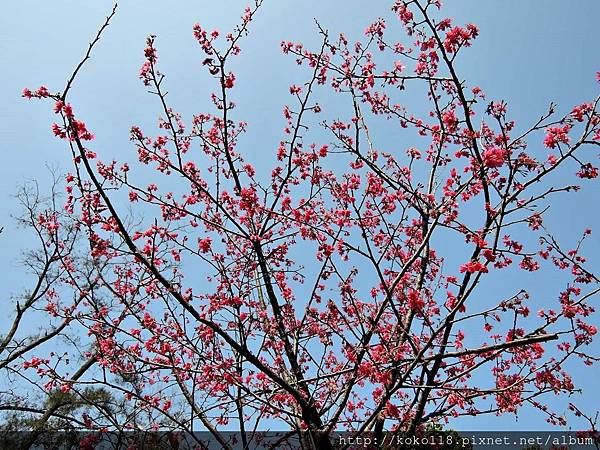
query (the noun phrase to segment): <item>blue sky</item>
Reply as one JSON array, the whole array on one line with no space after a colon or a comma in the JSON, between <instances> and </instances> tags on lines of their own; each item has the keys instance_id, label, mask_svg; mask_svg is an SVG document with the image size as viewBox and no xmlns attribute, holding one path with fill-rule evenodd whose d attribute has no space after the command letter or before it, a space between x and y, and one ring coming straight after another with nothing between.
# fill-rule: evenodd
<instances>
[{"instance_id":1,"label":"blue sky","mask_svg":"<svg viewBox=\"0 0 600 450\"><path fill-rule=\"evenodd\" d=\"M68 169L70 162L61 142L51 138L50 126L52 115L48 104L32 104L20 98L21 89L45 84L51 89L60 89L113 4L106 1L85 2L72 0L41 1L23 0L5 3L0 21L1 102L0 107L0 224L6 227L1 239L0 277L2 301L27 283L15 261L23 247L25 236L14 228L9 217L18 210L12 195L17 185L27 179L49 180L46 164ZM481 27L481 37L463 55L458 69L471 85L481 85L491 99L507 99L516 120L541 116L550 101L558 103L559 111L566 112L574 105L597 96L596 71L600 69L600 29L595 22L600 15L600 2L593 0L566 2L562 0L448 0L445 14L460 23L473 22ZM222 1L188 0L173 2L130 0L121 3L118 14L74 87L72 101L81 115L98 136L96 143L103 158L132 156L127 132L132 124L153 125L158 111L153 97L148 95L137 78L146 35L156 34L162 70L166 74L171 103L186 117L208 108L207 94L213 89L201 65L202 56L190 32L195 22L224 31L236 23L246 2L235 0ZM252 161L271 159L284 126L280 107L289 100L286 88L305 79L306 73L298 70L292 59L281 54L279 47L280 40L300 41L315 46L318 40L313 17L334 34L342 30L355 37L374 19L387 13L388 2L291 0L267 0L252 27L252 35L243 42L243 54L233 62L238 78L234 94L239 107L236 114L251 125L245 142ZM588 206L599 199L597 182L567 201L558 200L550 214L554 231L567 235L578 223L598 225L597 210ZM464 422L462 428L514 428L514 418L490 418ZM591 406L596 403L592 371L575 372L575 379L585 388L584 402ZM524 428L545 428L542 418L523 415L516 426ZM599 250L597 233L588 249ZM544 284L538 280L531 288L544 292ZM382 144L393 141L394 136L379 136Z\"/></svg>"}]
</instances>

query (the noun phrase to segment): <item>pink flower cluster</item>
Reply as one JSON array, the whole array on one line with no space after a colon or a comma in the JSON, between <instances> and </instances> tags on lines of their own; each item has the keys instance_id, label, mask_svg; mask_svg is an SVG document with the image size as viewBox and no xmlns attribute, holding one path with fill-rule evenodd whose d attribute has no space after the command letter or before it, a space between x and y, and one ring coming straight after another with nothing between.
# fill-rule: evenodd
<instances>
[{"instance_id":1,"label":"pink flower cluster","mask_svg":"<svg viewBox=\"0 0 600 450\"><path fill-rule=\"evenodd\" d=\"M444 41L444 47L448 53L453 53L457 52L460 47L470 45L470 41L474 39L478 36L479 32L478 28L474 24L469 24L465 27L456 27L452 28L446 33L446 37Z\"/></svg>"},{"instance_id":2,"label":"pink flower cluster","mask_svg":"<svg viewBox=\"0 0 600 450\"><path fill-rule=\"evenodd\" d=\"M570 141L568 134L572 126L568 125L561 126L556 126L547 128L546 135L544 139L544 143L546 147L550 148L554 148L561 143L568 144Z\"/></svg>"},{"instance_id":3,"label":"pink flower cluster","mask_svg":"<svg viewBox=\"0 0 600 450\"><path fill-rule=\"evenodd\" d=\"M22 94L23 97L28 99L37 98L46 98L50 96L50 92L48 90L45 86L40 86L37 90L33 91L27 88L23 89Z\"/></svg>"},{"instance_id":4,"label":"pink flower cluster","mask_svg":"<svg viewBox=\"0 0 600 450\"><path fill-rule=\"evenodd\" d=\"M478 272L483 273L487 273L488 271L487 267L485 265L478 261L471 261L467 263L460 266L460 272L463 273L467 272L468 273L476 273Z\"/></svg>"},{"instance_id":5,"label":"pink flower cluster","mask_svg":"<svg viewBox=\"0 0 600 450\"><path fill-rule=\"evenodd\" d=\"M506 160L507 152L505 149L496 147L485 150L482 156L484 164L488 167L493 168L497 168L502 166Z\"/></svg>"}]
</instances>

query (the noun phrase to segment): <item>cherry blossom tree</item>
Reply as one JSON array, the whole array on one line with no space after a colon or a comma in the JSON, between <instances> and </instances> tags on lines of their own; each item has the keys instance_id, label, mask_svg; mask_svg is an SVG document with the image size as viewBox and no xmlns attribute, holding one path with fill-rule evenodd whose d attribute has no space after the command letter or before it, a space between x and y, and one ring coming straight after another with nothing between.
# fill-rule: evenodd
<instances>
[{"instance_id":1,"label":"cherry blossom tree","mask_svg":"<svg viewBox=\"0 0 600 450\"><path fill-rule=\"evenodd\" d=\"M290 103L283 106L284 127L270 167L255 167L246 161L244 143L247 123L236 111L236 74L230 70L230 60L243 57L242 47L263 0L257 0L244 11L238 26L226 34L197 23L192 30L204 67L214 80L214 92L201 112L184 119L168 101L168 80L159 63L159 37L147 37L139 79L155 98L159 123L155 129L131 126L130 144L138 163L102 159L103 149L94 144L94 124L84 121L70 101L74 83L115 14L116 5L62 90L44 87L23 90L24 98L49 101L57 117L50 129L71 154L73 164L65 178L65 203L31 213L29 223L41 238L40 257L31 263L40 280L26 301L17 305L15 327L24 311L35 306L45 315L47 335L19 343L11 330L2 339L0 367L28 380L39 392L63 394L87 407L65 417L74 428L90 430L208 430L223 448L233 448L221 431L239 428L243 447L250 447L255 429L284 429L302 438L305 448L331 449L333 431L370 432L379 437L392 430L417 434L434 425L451 426L454 417L515 414L523 407L535 408L553 425L567 426L566 418L547 399L577 392L566 363L593 366L598 360L589 347L596 332L591 316L600 281L586 261L583 244L591 232L584 223L574 236L556 236L543 217L557 196L576 195L581 183L595 183L600 127L597 97L559 114L554 104L527 123L516 125L506 101L487 99L483 89L468 84L456 63L480 33L477 26L446 19L439 0L398 0L355 41L317 26L322 45L312 49L295 42L281 42L281 51L295 60L306 80L289 86ZM514 275L518 270L546 280L559 276L569 281L540 307ZM314 98L317 91L345 101L349 108L339 116ZM414 112L402 105L405 90L422 92L426 113ZM504 276L513 294L496 297L484 284L493 277ZM400 137L394 148L380 148L373 123ZM42 345L62 339L49 353ZM48 419L57 412L47 408L40 414Z\"/></svg>"}]
</instances>

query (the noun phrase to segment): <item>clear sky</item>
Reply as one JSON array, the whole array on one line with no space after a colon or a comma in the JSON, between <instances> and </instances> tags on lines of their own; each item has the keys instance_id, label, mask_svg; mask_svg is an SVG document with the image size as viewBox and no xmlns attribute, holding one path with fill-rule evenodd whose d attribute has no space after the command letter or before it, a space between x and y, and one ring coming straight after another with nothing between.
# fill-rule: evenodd
<instances>
[{"instance_id":1,"label":"clear sky","mask_svg":"<svg viewBox=\"0 0 600 450\"><path fill-rule=\"evenodd\" d=\"M6 227L0 238L0 295L3 301L27 282L14 262L24 247L24 236L15 230L10 218L18 209L12 196L18 184L27 179L49 180L46 163L66 170L70 163L62 143L52 138L49 125L53 117L48 104L32 104L20 98L21 89L45 84L52 90L59 90L113 4L107 1L56 0L52 1L23 0L4 2L0 19L0 130L0 224ZM599 31L600 4L597 0L447 0L446 15L460 23L473 22L482 28L473 48L463 53L459 72L472 85L481 85L491 99L507 99L515 120L538 117L552 100L559 104L560 112L598 95L594 72L600 70ZM196 21L209 28L226 30L236 23L246 2L237 0L180 0L176 1L124 0L111 26L75 85L72 102L97 136L96 147L103 158L133 154L127 135L131 124L153 124L158 112L154 97L147 95L137 77L146 35L156 34L162 71L167 74L171 102L185 117L208 108L207 94L213 89L200 65L202 56L191 34L192 26ZM252 35L242 43L243 53L235 62L237 115L251 125L245 142L252 161L272 159L283 125L280 107L290 99L286 93L290 83L302 83L307 73L299 72L292 59L280 53L279 44L282 39L314 44L318 41L313 18L331 31L357 35L378 16L386 15L390 2L379 0L267 0L252 27ZM552 206L553 230L568 235L576 222L599 226L598 207L598 183L591 183L579 194ZM515 426L513 417L463 422L461 428L545 428L541 416L523 414ZM597 368L584 372L575 371L575 379L584 389L584 403L591 407L599 401L592 375L598 376ZM599 250L600 226L588 249ZM393 137L380 135L381 144L392 141ZM531 287L544 292L543 283ZM598 256L591 262L599 268Z\"/></svg>"}]
</instances>

